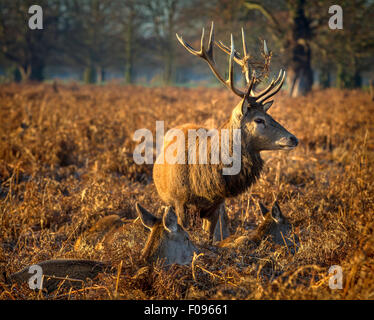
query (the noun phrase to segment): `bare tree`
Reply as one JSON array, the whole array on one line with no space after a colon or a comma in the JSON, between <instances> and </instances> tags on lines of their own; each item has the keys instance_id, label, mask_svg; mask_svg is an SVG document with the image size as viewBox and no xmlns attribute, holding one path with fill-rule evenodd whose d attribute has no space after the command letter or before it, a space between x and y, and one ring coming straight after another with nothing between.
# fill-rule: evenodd
<instances>
[{"instance_id":1,"label":"bare tree","mask_svg":"<svg viewBox=\"0 0 374 320\"><path fill-rule=\"evenodd\" d=\"M373 63L374 47L374 22L372 17L374 16L374 3L371 1L359 0L339 1L339 3L343 10L343 29L332 30L325 28L320 29L314 42L320 63L329 64L335 67L337 78L337 87L342 88L348 88L361 87L362 83L362 72L369 70Z\"/></svg>"},{"instance_id":2,"label":"bare tree","mask_svg":"<svg viewBox=\"0 0 374 320\"><path fill-rule=\"evenodd\" d=\"M243 4L249 10L257 10L267 19L267 27L271 29L272 33L281 44L283 53L286 53L286 61L288 74L287 77L287 87L291 96L303 95L310 91L313 83L313 74L311 66L311 52L310 43L312 36L311 19L306 14L306 0L285 0L285 6L283 9L287 11L287 19L286 23L281 23L275 14L269 9L270 5L266 5L265 2L258 2L248 1Z\"/></svg>"},{"instance_id":3,"label":"bare tree","mask_svg":"<svg viewBox=\"0 0 374 320\"><path fill-rule=\"evenodd\" d=\"M116 11L118 4L118 0L66 0L65 3L67 15L65 21L65 26L67 34L66 41L66 59L77 66L84 67L84 81L90 83L97 82L99 83L103 81L104 69L111 65L118 54L121 29L116 18Z\"/></svg>"},{"instance_id":4,"label":"bare tree","mask_svg":"<svg viewBox=\"0 0 374 320\"><path fill-rule=\"evenodd\" d=\"M146 16L148 20L151 24L149 30L151 32L150 36L155 40L153 44L156 51L160 53L164 68L163 73L164 83L169 84L174 81L175 65L175 51L176 41L175 34L177 29L187 23L188 18L191 20L196 20L189 15L191 12L191 8L195 7L198 1L164 0L145 0L143 8Z\"/></svg>"},{"instance_id":5,"label":"bare tree","mask_svg":"<svg viewBox=\"0 0 374 320\"><path fill-rule=\"evenodd\" d=\"M134 0L119 1L118 13L120 15L118 20L122 30L123 35L123 39L125 47L124 49L125 53L125 79L126 83L133 83L134 79L134 68L135 58L138 51L138 43L142 41L140 39L142 27L145 22L145 18L142 12L142 5L138 1Z\"/></svg>"},{"instance_id":6,"label":"bare tree","mask_svg":"<svg viewBox=\"0 0 374 320\"><path fill-rule=\"evenodd\" d=\"M21 75L22 81L31 80L43 80L44 76L44 69L48 56L54 48L54 41L56 41L59 15L61 3L61 0L43 0L39 1L39 5L44 8L43 17L43 30L31 30L28 25L28 21L30 17L28 13L29 7L33 5L35 1L27 0L13 0L15 1L0 0L0 54L8 61L17 67Z\"/></svg>"}]
</instances>

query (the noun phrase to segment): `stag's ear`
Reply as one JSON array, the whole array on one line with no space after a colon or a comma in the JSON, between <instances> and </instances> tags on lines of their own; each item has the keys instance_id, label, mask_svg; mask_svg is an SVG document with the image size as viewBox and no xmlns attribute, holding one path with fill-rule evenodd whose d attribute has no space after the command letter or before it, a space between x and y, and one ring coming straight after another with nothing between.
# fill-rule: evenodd
<instances>
[{"instance_id":1,"label":"stag's ear","mask_svg":"<svg viewBox=\"0 0 374 320\"><path fill-rule=\"evenodd\" d=\"M266 102L263 106L264 113L265 112L267 112L270 108L272 105L274 101L275 100L270 100L272 101Z\"/></svg>"},{"instance_id":2,"label":"stag's ear","mask_svg":"<svg viewBox=\"0 0 374 320\"><path fill-rule=\"evenodd\" d=\"M235 107L232 113L232 116L234 120L240 121L245 114L247 113L248 109L248 101L245 99L247 98L243 98L241 102Z\"/></svg>"},{"instance_id":3,"label":"stag's ear","mask_svg":"<svg viewBox=\"0 0 374 320\"><path fill-rule=\"evenodd\" d=\"M283 221L284 217L279 206L278 202L276 200L273 206L271 214L273 218L276 222L280 222Z\"/></svg>"},{"instance_id":4,"label":"stag's ear","mask_svg":"<svg viewBox=\"0 0 374 320\"><path fill-rule=\"evenodd\" d=\"M164 215L163 216L163 224L165 229L169 232L175 232L178 230L178 226L177 217L174 211L170 205L165 211Z\"/></svg>"},{"instance_id":5,"label":"stag's ear","mask_svg":"<svg viewBox=\"0 0 374 320\"><path fill-rule=\"evenodd\" d=\"M263 216L265 216L269 211L260 201L259 203L260 209Z\"/></svg>"},{"instance_id":6,"label":"stag's ear","mask_svg":"<svg viewBox=\"0 0 374 320\"><path fill-rule=\"evenodd\" d=\"M242 100L241 103L241 112L242 116L246 114L248 110L248 103L246 95Z\"/></svg>"},{"instance_id":7,"label":"stag's ear","mask_svg":"<svg viewBox=\"0 0 374 320\"><path fill-rule=\"evenodd\" d=\"M136 210L144 226L150 229L154 226L157 221L159 221L159 218L155 217L154 215L144 208L138 203L136 203Z\"/></svg>"}]
</instances>

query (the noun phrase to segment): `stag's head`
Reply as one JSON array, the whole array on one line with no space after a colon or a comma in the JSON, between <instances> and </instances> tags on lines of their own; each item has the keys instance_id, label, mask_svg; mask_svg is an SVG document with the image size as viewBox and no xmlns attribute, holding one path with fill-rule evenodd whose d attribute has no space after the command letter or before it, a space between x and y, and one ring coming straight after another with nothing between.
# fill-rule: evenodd
<instances>
[{"instance_id":1,"label":"stag's head","mask_svg":"<svg viewBox=\"0 0 374 320\"><path fill-rule=\"evenodd\" d=\"M209 38L208 49L204 48L204 28L201 39L201 47L199 51L194 49L177 34L178 40L190 53L203 59L207 62L210 68L219 81L232 91L236 95L242 98L232 112L230 126L234 129L241 129L242 140L248 148L254 151L271 150L289 150L295 148L298 143L298 139L272 118L267 112L273 103L273 100L268 100L280 91L285 79L285 71L280 70L278 77L272 81L265 89L260 92L254 92L254 88L261 80L268 69L270 63L271 55L267 48L265 40L262 54L265 60L262 66L262 75L257 77L255 70L251 71L252 67L260 64L251 60L246 47L244 32L242 28L243 55L239 54L234 47L233 35L231 33L231 44L230 48L226 46L221 42L214 42L214 25L212 24ZM228 79L225 81L218 71L213 56L213 45L217 45L221 50L229 55L229 66ZM234 82L234 61L241 67L247 83L247 88L243 91L235 87Z\"/></svg>"}]
</instances>

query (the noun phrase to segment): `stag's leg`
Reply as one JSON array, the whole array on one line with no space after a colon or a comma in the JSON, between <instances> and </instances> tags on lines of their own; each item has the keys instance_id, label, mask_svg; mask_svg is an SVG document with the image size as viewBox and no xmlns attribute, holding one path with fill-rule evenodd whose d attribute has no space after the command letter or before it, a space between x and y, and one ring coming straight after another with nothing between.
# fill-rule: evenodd
<instances>
[{"instance_id":1,"label":"stag's leg","mask_svg":"<svg viewBox=\"0 0 374 320\"><path fill-rule=\"evenodd\" d=\"M216 210L218 211L218 216L216 225L214 231L213 237L213 241L221 241L225 239L230 235L228 227L228 217L225 209L225 205L224 200L218 207ZM209 221L207 219L203 219L203 229L209 232L209 224L208 226Z\"/></svg>"},{"instance_id":2,"label":"stag's leg","mask_svg":"<svg viewBox=\"0 0 374 320\"><path fill-rule=\"evenodd\" d=\"M175 204L175 211L177 215L178 219L178 224L182 226L185 230L186 229L188 228L188 224L186 212L186 208L184 203L181 203L179 202Z\"/></svg>"},{"instance_id":3,"label":"stag's leg","mask_svg":"<svg viewBox=\"0 0 374 320\"><path fill-rule=\"evenodd\" d=\"M218 204L208 209L201 210L200 215L201 218L203 218L203 227L206 232L208 232L210 241L214 240L214 233L217 223L219 216L219 214L220 210L219 210L221 203Z\"/></svg>"},{"instance_id":4,"label":"stag's leg","mask_svg":"<svg viewBox=\"0 0 374 320\"><path fill-rule=\"evenodd\" d=\"M228 218L226 210L225 202L223 201L219 206L217 210L218 210L218 218L216 226L214 230L213 240L216 241L221 241L225 239L229 236L228 222Z\"/></svg>"},{"instance_id":5,"label":"stag's leg","mask_svg":"<svg viewBox=\"0 0 374 320\"><path fill-rule=\"evenodd\" d=\"M218 218L218 214L217 210L214 210L214 211L210 216L205 218L204 229L209 235L209 240L212 241L214 240L214 231L217 224Z\"/></svg>"}]
</instances>

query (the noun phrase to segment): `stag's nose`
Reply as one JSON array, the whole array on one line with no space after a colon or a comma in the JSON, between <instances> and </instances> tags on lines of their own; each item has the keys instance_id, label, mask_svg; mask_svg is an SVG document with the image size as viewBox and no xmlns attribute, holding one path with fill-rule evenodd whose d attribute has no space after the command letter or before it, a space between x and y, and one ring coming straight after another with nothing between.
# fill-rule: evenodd
<instances>
[{"instance_id":1,"label":"stag's nose","mask_svg":"<svg viewBox=\"0 0 374 320\"><path fill-rule=\"evenodd\" d=\"M295 136L291 135L289 139L294 146L296 147L298 144L298 140Z\"/></svg>"}]
</instances>

